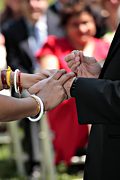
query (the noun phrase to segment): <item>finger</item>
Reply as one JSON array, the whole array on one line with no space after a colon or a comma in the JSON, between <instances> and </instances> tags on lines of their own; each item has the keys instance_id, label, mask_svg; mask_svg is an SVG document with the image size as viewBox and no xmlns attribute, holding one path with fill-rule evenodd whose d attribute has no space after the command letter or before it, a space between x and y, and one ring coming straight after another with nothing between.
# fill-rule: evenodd
<instances>
[{"instance_id":1,"label":"finger","mask_svg":"<svg viewBox=\"0 0 120 180\"><path fill-rule=\"evenodd\" d=\"M93 57L86 57L86 63L91 64L92 63L96 63L97 62L95 58Z\"/></svg>"},{"instance_id":2,"label":"finger","mask_svg":"<svg viewBox=\"0 0 120 180\"><path fill-rule=\"evenodd\" d=\"M61 85L64 85L65 82L74 77L75 77L75 73L71 72L66 74L65 74L61 76L59 80L58 80Z\"/></svg>"},{"instance_id":3,"label":"finger","mask_svg":"<svg viewBox=\"0 0 120 180\"><path fill-rule=\"evenodd\" d=\"M75 63L75 61L72 61L68 62L68 67L71 68Z\"/></svg>"},{"instance_id":4,"label":"finger","mask_svg":"<svg viewBox=\"0 0 120 180\"><path fill-rule=\"evenodd\" d=\"M68 62L75 59L75 54L73 53L68 54L67 57L66 55L64 59L67 63Z\"/></svg>"},{"instance_id":5,"label":"finger","mask_svg":"<svg viewBox=\"0 0 120 180\"><path fill-rule=\"evenodd\" d=\"M84 62L86 60L84 59L85 57L82 51L79 51L80 62Z\"/></svg>"},{"instance_id":6,"label":"finger","mask_svg":"<svg viewBox=\"0 0 120 180\"><path fill-rule=\"evenodd\" d=\"M79 53L79 50L74 50L71 52L75 54Z\"/></svg>"},{"instance_id":7,"label":"finger","mask_svg":"<svg viewBox=\"0 0 120 180\"><path fill-rule=\"evenodd\" d=\"M54 73L51 77L52 78L56 80L58 80L62 75L66 73L66 70L62 69L60 70L56 70L58 71Z\"/></svg>"},{"instance_id":8,"label":"finger","mask_svg":"<svg viewBox=\"0 0 120 180\"><path fill-rule=\"evenodd\" d=\"M57 72L57 69L51 69L49 70L52 76L54 74Z\"/></svg>"},{"instance_id":9,"label":"finger","mask_svg":"<svg viewBox=\"0 0 120 180\"><path fill-rule=\"evenodd\" d=\"M51 70L45 69L47 70L41 70L39 74L38 72L37 74L42 76L43 78L47 77L47 78L54 74L57 70Z\"/></svg>"},{"instance_id":10,"label":"finger","mask_svg":"<svg viewBox=\"0 0 120 180\"><path fill-rule=\"evenodd\" d=\"M80 56L78 55L82 52L78 50L73 50L72 52L75 56L74 61L80 61Z\"/></svg>"},{"instance_id":11,"label":"finger","mask_svg":"<svg viewBox=\"0 0 120 180\"><path fill-rule=\"evenodd\" d=\"M79 68L80 63L81 62L76 62L71 68L72 71L76 73L77 71L78 66Z\"/></svg>"}]
</instances>

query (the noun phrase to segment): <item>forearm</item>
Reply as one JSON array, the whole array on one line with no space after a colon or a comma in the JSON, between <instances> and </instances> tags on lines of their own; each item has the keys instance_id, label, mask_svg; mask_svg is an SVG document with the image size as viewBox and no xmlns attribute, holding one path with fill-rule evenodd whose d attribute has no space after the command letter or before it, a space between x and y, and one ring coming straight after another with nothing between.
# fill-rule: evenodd
<instances>
[{"instance_id":1,"label":"forearm","mask_svg":"<svg viewBox=\"0 0 120 180\"><path fill-rule=\"evenodd\" d=\"M34 116L38 113L37 110L37 104L35 100L31 97L30 97L19 99L11 97L0 95L0 100L1 104L0 109L0 121L3 122L11 121L24 118L30 116Z\"/></svg>"}]
</instances>

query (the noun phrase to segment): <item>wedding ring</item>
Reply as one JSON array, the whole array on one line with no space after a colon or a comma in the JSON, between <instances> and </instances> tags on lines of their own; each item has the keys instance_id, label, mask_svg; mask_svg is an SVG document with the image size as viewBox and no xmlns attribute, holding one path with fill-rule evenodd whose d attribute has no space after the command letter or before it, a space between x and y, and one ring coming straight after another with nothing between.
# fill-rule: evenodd
<instances>
[{"instance_id":1,"label":"wedding ring","mask_svg":"<svg viewBox=\"0 0 120 180\"><path fill-rule=\"evenodd\" d=\"M77 54L79 51L80 50L73 50L72 53Z\"/></svg>"}]
</instances>

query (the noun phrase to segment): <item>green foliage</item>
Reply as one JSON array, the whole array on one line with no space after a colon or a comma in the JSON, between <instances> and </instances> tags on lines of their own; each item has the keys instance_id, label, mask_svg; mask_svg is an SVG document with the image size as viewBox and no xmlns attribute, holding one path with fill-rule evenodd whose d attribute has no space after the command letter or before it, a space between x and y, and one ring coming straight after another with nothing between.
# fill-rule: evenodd
<instances>
[{"instance_id":1,"label":"green foliage","mask_svg":"<svg viewBox=\"0 0 120 180\"><path fill-rule=\"evenodd\" d=\"M4 1L2 0L0 0L0 11L2 11L4 7Z\"/></svg>"}]
</instances>

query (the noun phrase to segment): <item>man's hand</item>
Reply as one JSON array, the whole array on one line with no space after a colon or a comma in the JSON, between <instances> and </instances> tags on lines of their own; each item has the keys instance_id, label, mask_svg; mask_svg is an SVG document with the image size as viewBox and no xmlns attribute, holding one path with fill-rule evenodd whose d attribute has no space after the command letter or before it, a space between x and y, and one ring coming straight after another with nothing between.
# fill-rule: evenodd
<instances>
[{"instance_id":1,"label":"man's hand","mask_svg":"<svg viewBox=\"0 0 120 180\"><path fill-rule=\"evenodd\" d=\"M29 88L29 93L31 94L35 94L41 98L44 104L46 112L48 110L54 109L53 108L55 107L65 99L67 98L66 92L63 86L67 81L73 77L74 77L74 73L66 73L66 71L64 70L59 70L51 76L50 77L40 81L36 84Z\"/></svg>"},{"instance_id":2,"label":"man's hand","mask_svg":"<svg viewBox=\"0 0 120 180\"><path fill-rule=\"evenodd\" d=\"M73 82L76 77L73 77L71 78L67 81L66 82L64 85L64 88L67 95L67 98L70 98L71 97L70 92L71 87Z\"/></svg>"},{"instance_id":3,"label":"man's hand","mask_svg":"<svg viewBox=\"0 0 120 180\"><path fill-rule=\"evenodd\" d=\"M74 51L69 54L65 57L65 61L66 61L69 67L77 76L78 77L83 77L98 78L99 75L101 71L101 67L97 61L94 59L96 58L84 56L82 51L77 51L79 50L75 51Z\"/></svg>"}]
</instances>

